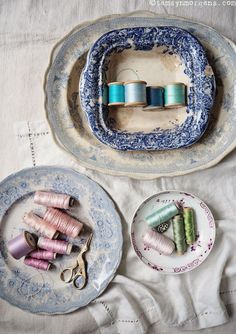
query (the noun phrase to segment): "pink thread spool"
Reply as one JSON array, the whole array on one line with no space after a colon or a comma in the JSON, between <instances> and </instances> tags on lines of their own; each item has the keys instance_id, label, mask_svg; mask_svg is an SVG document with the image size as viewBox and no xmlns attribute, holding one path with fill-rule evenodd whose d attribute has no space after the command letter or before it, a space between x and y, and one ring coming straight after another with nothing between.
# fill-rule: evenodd
<instances>
[{"instance_id":1,"label":"pink thread spool","mask_svg":"<svg viewBox=\"0 0 236 334\"><path fill-rule=\"evenodd\" d=\"M41 234L51 239L56 238L59 234L57 230L50 224L37 215L35 214L32 211L24 214L23 220L27 225L31 227L36 231Z\"/></svg>"},{"instance_id":2,"label":"pink thread spool","mask_svg":"<svg viewBox=\"0 0 236 334\"><path fill-rule=\"evenodd\" d=\"M83 226L83 224L74 218L63 212L57 209L52 208L48 208L44 215L44 220L53 225L55 229L68 236L74 238L76 238L79 234Z\"/></svg>"},{"instance_id":3,"label":"pink thread spool","mask_svg":"<svg viewBox=\"0 0 236 334\"><path fill-rule=\"evenodd\" d=\"M8 242L8 250L11 255L16 259L20 259L22 257L26 255L36 248L36 243L34 238L29 232L25 231L14 238Z\"/></svg>"},{"instance_id":4,"label":"pink thread spool","mask_svg":"<svg viewBox=\"0 0 236 334\"><path fill-rule=\"evenodd\" d=\"M159 252L164 255L171 255L175 249L175 245L173 241L169 238L165 236L164 235L152 230L153 229L147 229L145 233L142 238L143 238L143 241L146 246L155 250Z\"/></svg>"},{"instance_id":5,"label":"pink thread spool","mask_svg":"<svg viewBox=\"0 0 236 334\"><path fill-rule=\"evenodd\" d=\"M38 247L51 252L61 254L65 254L70 255L72 248L72 244L62 240L52 240L47 238L41 237L38 240Z\"/></svg>"},{"instance_id":6,"label":"pink thread spool","mask_svg":"<svg viewBox=\"0 0 236 334\"><path fill-rule=\"evenodd\" d=\"M39 259L33 258L29 257L31 256L26 256L24 260L24 264L27 264L25 265L30 266L41 270L48 271L50 269L51 265L51 263L47 261Z\"/></svg>"},{"instance_id":7,"label":"pink thread spool","mask_svg":"<svg viewBox=\"0 0 236 334\"><path fill-rule=\"evenodd\" d=\"M57 254L50 251L40 249L36 249L38 250L35 250L30 253L29 254L30 257L33 258L45 260L55 260Z\"/></svg>"},{"instance_id":8,"label":"pink thread spool","mask_svg":"<svg viewBox=\"0 0 236 334\"><path fill-rule=\"evenodd\" d=\"M52 192L42 191L36 191L34 195L34 201L35 203L49 207L61 208L62 209L67 209L72 206L74 205L74 198L73 198L70 196L65 194L61 194Z\"/></svg>"}]
</instances>

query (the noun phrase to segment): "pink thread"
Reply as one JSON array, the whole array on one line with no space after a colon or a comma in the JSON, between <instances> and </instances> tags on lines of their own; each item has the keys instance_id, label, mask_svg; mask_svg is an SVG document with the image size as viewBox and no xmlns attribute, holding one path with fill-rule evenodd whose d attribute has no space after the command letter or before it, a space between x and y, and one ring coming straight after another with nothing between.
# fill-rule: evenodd
<instances>
[{"instance_id":1,"label":"pink thread","mask_svg":"<svg viewBox=\"0 0 236 334\"><path fill-rule=\"evenodd\" d=\"M35 203L49 207L61 208L62 209L67 209L73 205L74 203L74 199L70 196L68 195L51 192L41 191L36 191L34 197L34 201Z\"/></svg>"},{"instance_id":2,"label":"pink thread","mask_svg":"<svg viewBox=\"0 0 236 334\"><path fill-rule=\"evenodd\" d=\"M62 240L52 240L47 238L41 237L38 240L38 244L37 242L38 247L48 251L61 254L65 254L69 255L71 252L72 248L72 244Z\"/></svg>"},{"instance_id":3,"label":"pink thread","mask_svg":"<svg viewBox=\"0 0 236 334\"><path fill-rule=\"evenodd\" d=\"M47 271L49 270L51 265L48 261L32 258L30 256L26 256L24 260L24 264L26 264L28 266L34 267L38 269Z\"/></svg>"},{"instance_id":4,"label":"pink thread","mask_svg":"<svg viewBox=\"0 0 236 334\"><path fill-rule=\"evenodd\" d=\"M38 259L47 260L54 260L56 257L56 253L54 253L50 251L39 249L38 249L34 251L29 254L30 257Z\"/></svg>"},{"instance_id":5,"label":"pink thread","mask_svg":"<svg viewBox=\"0 0 236 334\"><path fill-rule=\"evenodd\" d=\"M153 249L158 251L159 252L164 255L171 255L173 252L175 248L175 245L173 241L169 238L165 236L164 235L152 230L153 229L147 229L144 235L143 236L143 241L146 246Z\"/></svg>"},{"instance_id":6,"label":"pink thread","mask_svg":"<svg viewBox=\"0 0 236 334\"><path fill-rule=\"evenodd\" d=\"M44 215L44 219L49 223L53 225L55 229L68 236L74 238L76 238L79 234L83 226L83 224L77 220L65 213L57 209L52 208L48 208Z\"/></svg>"},{"instance_id":7,"label":"pink thread","mask_svg":"<svg viewBox=\"0 0 236 334\"><path fill-rule=\"evenodd\" d=\"M56 238L58 235L58 233L56 229L51 225L40 217L35 214L32 211L24 214L23 220L26 224L34 229L39 233L51 239Z\"/></svg>"}]
</instances>

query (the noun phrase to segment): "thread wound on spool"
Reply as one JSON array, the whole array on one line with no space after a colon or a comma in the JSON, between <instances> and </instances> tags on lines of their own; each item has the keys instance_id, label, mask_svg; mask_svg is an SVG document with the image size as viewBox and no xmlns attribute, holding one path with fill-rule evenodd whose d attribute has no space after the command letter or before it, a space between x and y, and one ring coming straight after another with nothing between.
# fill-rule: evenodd
<instances>
[{"instance_id":1,"label":"thread wound on spool","mask_svg":"<svg viewBox=\"0 0 236 334\"><path fill-rule=\"evenodd\" d=\"M48 271L50 269L51 263L45 260L44 260L33 258L29 256L27 256L24 260L24 264L28 266L30 266L41 270Z\"/></svg>"},{"instance_id":2,"label":"thread wound on spool","mask_svg":"<svg viewBox=\"0 0 236 334\"><path fill-rule=\"evenodd\" d=\"M147 104L146 97L146 83L145 81L137 80L131 80L133 81L128 81L124 83L125 91L125 106L144 106Z\"/></svg>"},{"instance_id":3,"label":"thread wound on spool","mask_svg":"<svg viewBox=\"0 0 236 334\"><path fill-rule=\"evenodd\" d=\"M148 86L146 89L147 102L147 106L143 109L146 110L150 110L159 108L163 108L164 104L164 88L159 86Z\"/></svg>"},{"instance_id":4,"label":"thread wound on spool","mask_svg":"<svg viewBox=\"0 0 236 334\"><path fill-rule=\"evenodd\" d=\"M179 210L176 203L172 203L168 204L155 211L145 218L147 222L149 227L152 228L156 227L158 225L167 221L177 214L178 214Z\"/></svg>"},{"instance_id":5,"label":"thread wound on spool","mask_svg":"<svg viewBox=\"0 0 236 334\"><path fill-rule=\"evenodd\" d=\"M44 219L49 223L57 230L64 234L65 234L70 237L75 238L79 235L80 232L83 227L83 224L77 220L66 213L63 212L57 209L52 208L48 208L44 215Z\"/></svg>"},{"instance_id":6,"label":"thread wound on spool","mask_svg":"<svg viewBox=\"0 0 236 334\"><path fill-rule=\"evenodd\" d=\"M63 209L67 209L74 204L74 199L72 199L69 195L52 192L44 191L36 191L34 195L34 201L35 203L49 207L59 208Z\"/></svg>"},{"instance_id":7,"label":"thread wound on spool","mask_svg":"<svg viewBox=\"0 0 236 334\"><path fill-rule=\"evenodd\" d=\"M182 216L178 214L172 220L173 233L174 237L174 241L176 245L177 254L182 255L186 251L187 247L185 239L185 235L183 218Z\"/></svg>"},{"instance_id":8,"label":"thread wound on spool","mask_svg":"<svg viewBox=\"0 0 236 334\"><path fill-rule=\"evenodd\" d=\"M29 232L25 231L26 232L21 233L14 238L9 241L8 242L8 250L11 255L16 259L19 259L28 254L33 250L36 248L36 243L34 238Z\"/></svg>"},{"instance_id":9,"label":"thread wound on spool","mask_svg":"<svg viewBox=\"0 0 236 334\"><path fill-rule=\"evenodd\" d=\"M58 233L56 229L46 221L31 211L31 212L25 214L23 218L24 223L31 227L32 228L39 233L51 239L56 238L58 235Z\"/></svg>"},{"instance_id":10,"label":"thread wound on spool","mask_svg":"<svg viewBox=\"0 0 236 334\"><path fill-rule=\"evenodd\" d=\"M120 106L124 105L125 101L125 97L124 88L123 82L113 82L108 84L108 102L109 100L108 106Z\"/></svg>"},{"instance_id":11,"label":"thread wound on spool","mask_svg":"<svg viewBox=\"0 0 236 334\"><path fill-rule=\"evenodd\" d=\"M72 244L63 240L52 240L47 238L41 237L38 240L38 247L52 252L55 253L61 254L65 254L69 255L71 253L72 249Z\"/></svg>"},{"instance_id":12,"label":"thread wound on spool","mask_svg":"<svg viewBox=\"0 0 236 334\"><path fill-rule=\"evenodd\" d=\"M32 258L40 259L45 260L55 260L57 254L50 251L40 249L36 249L38 250L35 250L29 253L29 256Z\"/></svg>"},{"instance_id":13,"label":"thread wound on spool","mask_svg":"<svg viewBox=\"0 0 236 334\"><path fill-rule=\"evenodd\" d=\"M151 248L159 252L164 255L171 255L173 252L175 248L175 245L173 241L169 238L151 229L147 229L143 236L143 241L146 246Z\"/></svg>"},{"instance_id":14,"label":"thread wound on spool","mask_svg":"<svg viewBox=\"0 0 236 334\"><path fill-rule=\"evenodd\" d=\"M196 239L195 228L194 216L193 209L189 207L185 207L183 210L184 225L185 231L186 243L190 245L194 243Z\"/></svg>"},{"instance_id":15,"label":"thread wound on spool","mask_svg":"<svg viewBox=\"0 0 236 334\"><path fill-rule=\"evenodd\" d=\"M186 104L186 88L185 84L181 83L173 83L165 86L164 91L164 99L165 107L169 108L185 106Z\"/></svg>"}]
</instances>

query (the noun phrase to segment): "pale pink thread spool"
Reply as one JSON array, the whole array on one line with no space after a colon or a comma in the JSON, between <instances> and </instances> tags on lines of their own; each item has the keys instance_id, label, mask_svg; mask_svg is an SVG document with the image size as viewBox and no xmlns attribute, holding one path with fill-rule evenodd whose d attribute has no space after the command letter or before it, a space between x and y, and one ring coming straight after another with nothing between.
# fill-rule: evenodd
<instances>
[{"instance_id":1,"label":"pale pink thread spool","mask_svg":"<svg viewBox=\"0 0 236 334\"><path fill-rule=\"evenodd\" d=\"M62 209L67 209L72 206L74 205L74 198L73 198L70 196L65 194L61 194L52 192L42 191L36 191L34 195L34 201L35 203L49 207L61 208Z\"/></svg>"},{"instance_id":2,"label":"pale pink thread spool","mask_svg":"<svg viewBox=\"0 0 236 334\"><path fill-rule=\"evenodd\" d=\"M39 249L38 249L34 251L29 254L30 257L33 258L45 260L52 260L56 259L56 256L57 254L50 251Z\"/></svg>"},{"instance_id":3,"label":"pale pink thread spool","mask_svg":"<svg viewBox=\"0 0 236 334\"><path fill-rule=\"evenodd\" d=\"M52 208L48 208L44 215L44 220L53 225L55 229L68 236L74 238L76 238L79 234L83 226L83 224L74 218L67 214L57 209Z\"/></svg>"},{"instance_id":4,"label":"pale pink thread spool","mask_svg":"<svg viewBox=\"0 0 236 334\"><path fill-rule=\"evenodd\" d=\"M67 254L68 256L71 252L72 248L72 244L68 242L61 240L52 240L47 238L41 237L40 237L37 244L39 248L50 251L54 253L63 254Z\"/></svg>"},{"instance_id":5,"label":"pale pink thread spool","mask_svg":"<svg viewBox=\"0 0 236 334\"><path fill-rule=\"evenodd\" d=\"M26 256L24 260L24 264L27 264L25 265L30 266L41 270L48 271L50 269L51 265L51 263L47 261L39 259L33 258L29 257L31 256Z\"/></svg>"},{"instance_id":6,"label":"pale pink thread spool","mask_svg":"<svg viewBox=\"0 0 236 334\"><path fill-rule=\"evenodd\" d=\"M40 217L35 214L32 211L24 214L23 220L27 225L31 227L36 231L41 234L49 238L50 239L56 238L58 235L59 234L57 230L50 224L44 220Z\"/></svg>"},{"instance_id":7,"label":"pale pink thread spool","mask_svg":"<svg viewBox=\"0 0 236 334\"><path fill-rule=\"evenodd\" d=\"M145 233L142 238L145 245L148 247L158 251L159 252L164 255L171 255L175 249L175 245L173 241L169 238L165 236L164 235L152 230L153 229L147 229L145 232Z\"/></svg>"}]
</instances>

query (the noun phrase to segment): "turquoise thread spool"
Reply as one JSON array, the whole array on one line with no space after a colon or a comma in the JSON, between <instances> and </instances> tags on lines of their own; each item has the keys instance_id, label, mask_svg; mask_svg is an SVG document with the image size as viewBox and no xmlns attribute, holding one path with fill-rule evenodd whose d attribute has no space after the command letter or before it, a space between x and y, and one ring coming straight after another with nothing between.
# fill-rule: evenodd
<instances>
[{"instance_id":1,"label":"turquoise thread spool","mask_svg":"<svg viewBox=\"0 0 236 334\"><path fill-rule=\"evenodd\" d=\"M153 228L167 221L179 213L179 209L175 203L170 203L157 210L151 214L147 216L145 220L150 228Z\"/></svg>"},{"instance_id":2,"label":"turquoise thread spool","mask_svg":"<svg viewBox=\"0 0 236 334\"><path fill-rule=\"evenodd\" d=\"M173 84L169 84L164 87L164 103L166 108L173 108L182 107L186 105L186 87L184 83L171 83Z\"/></svg>"},{"instance_id":3,"label":"turquoise thread spool","mask_svg":"<svg viewBox=\"0 0 236 334\"><path fill-rule=\"evenodd\" d=\"M124 87L123 82L113 82L108 84L108 102L109 100L108 106L123 106L125 102Z\"/></svg>"},{"instance_id":4,"label":"turquoise thread spool","mask_svg":"<svg viewBox=\"0 0 236 334\"><path fill-rule=\"evenodd\" d=\"M124 83L125 91L125 106L144 106L147 104L146 101L146 83L145 81L137 80L131 80L133 81L128 81Z\"/></svg>"},{"instance_id":5,"label":"turquoise thread spool","mask_svg":"<svg viewBox=\"0 0 236 334\"><path fill-rule=\"evenodd\" d=\"M164 104L164 88L160 86L149 86L147 87L146 88L147 105L144 109L144 110L148 110L159 109L163 108Z\"/></svg>"}]
</instances>

